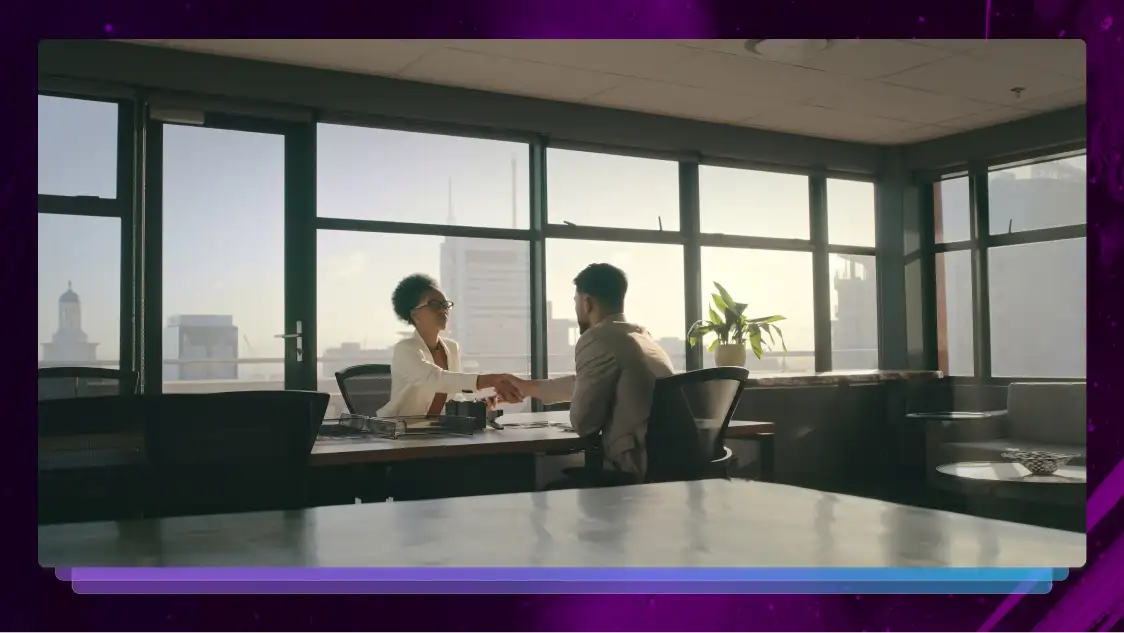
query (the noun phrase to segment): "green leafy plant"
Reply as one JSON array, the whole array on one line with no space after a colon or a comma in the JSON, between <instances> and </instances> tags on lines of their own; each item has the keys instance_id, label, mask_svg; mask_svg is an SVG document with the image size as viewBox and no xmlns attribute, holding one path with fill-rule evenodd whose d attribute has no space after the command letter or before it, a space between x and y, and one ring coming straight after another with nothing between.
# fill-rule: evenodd
<instances>
[{"instance_id":1,"label":"green leafy plant","mask_svg":"<svg viewBox=\"0 0 1124 633\"><path fill-rule=\"evenodd\" d=\"M709 345L708 350L712 351L722 344L748 345L758 359L762 358L765 349L771 350L779 338L782 350L787 354L787 350L781 330L775 323L785 320L785 316L777 315L755 318L748 318L744 314L748 304L736 302L721 284L715 282L716 293L712 293L712 305L709 309L709 318L695 322L688 330L688 340L692 346L699 344L709 334L715 334L715 340Z\"/></svg>"}]
</instances>

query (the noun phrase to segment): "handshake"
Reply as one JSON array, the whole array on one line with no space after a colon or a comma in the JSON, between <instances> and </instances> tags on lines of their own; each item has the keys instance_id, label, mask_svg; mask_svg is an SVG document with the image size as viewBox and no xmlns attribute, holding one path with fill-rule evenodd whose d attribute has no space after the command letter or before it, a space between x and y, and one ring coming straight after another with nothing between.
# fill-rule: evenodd
<instances>
[{"instance_id":1,"label":"handshake","mask_svg":"<svg viewBox=\"0 0 1124 633\"><path fill-rule=\"evenodd\" d=\"M481 374L477 381L477 389L494 388L500 402L507 403L515 403L522 402L525 398L534 396L537 391L537 381L523 379L510 374Z\"/></svg>"}]
</instances>

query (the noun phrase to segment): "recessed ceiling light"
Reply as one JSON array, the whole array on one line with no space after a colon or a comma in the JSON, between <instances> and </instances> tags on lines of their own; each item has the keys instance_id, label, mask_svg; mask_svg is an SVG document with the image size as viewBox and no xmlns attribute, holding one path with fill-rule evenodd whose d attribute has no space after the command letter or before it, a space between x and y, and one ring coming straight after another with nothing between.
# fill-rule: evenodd
<instances>
[{"instance_id":1,"label":"recessed ceiling light","mask_svg":"<svg viewBox=\"0 0 1124 633\"><path fill-rule=\"evenodd\" d=\"M812 57L826 50L831 46L832 40L824 39L761 39L759 40L746 40L745 47L747 51L767 60L786 63L797 63L809 60Z\"/></svg>"}]
</instances>

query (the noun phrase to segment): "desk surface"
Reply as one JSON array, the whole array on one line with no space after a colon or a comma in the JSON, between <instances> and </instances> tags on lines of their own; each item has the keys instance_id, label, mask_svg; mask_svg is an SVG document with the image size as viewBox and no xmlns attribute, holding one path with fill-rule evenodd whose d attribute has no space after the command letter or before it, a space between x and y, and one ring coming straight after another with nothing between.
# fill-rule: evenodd
<instances>
[{"instance_id":1,"label":"desk surface","mask_svg":"<svg viewBox=\"0 0 1124 633\"><path fill-rule=\"evenodd\" d=\"M569 425L569 412L520 413L502 416L499 420L506 425L546 423L554 425L536 428L520 428L512 425L502 430L487 429L468 436L423 436L393 440L362 438L318 438L311 452L310 464L316 466L402 461L418 459L460 457L506 454L530 454L563 452L583 449L584 441L573 432L558 427ZM40 439L40 469L62 469L137 464L143 462L143 440L139 435L116 434L100 436ZM734 439L773 433L774 425L769 422L732 421L726 437Z\"/></svg>"},{"instance_id":2,"label":"desk surface","mask_svg":"<svg viewBox=\"0 0 1124 633\"><path fill-rule=\"evenodd\" d=\"M573 490L327 507L301 511L236 514L145 521L44 526L38 529L38 562L46 567L176 566L268 567L273 566L362 567L398 566L505 567L605 566L764 567L1079 567L1086 561L1085 535L990 520L787 486L754 482L714 480L585 490Z\"/></svg>"},{"instance_id":3,"label":"desk surface","mask_svg":"<svg viewBox=\"0 0 1124 633\"><path fill-rule=\"evenodd\" d=\"M311 460L312 465L336 465L348 463L372 463L446 457L464 457L484 455L550 453L582 449L584 441L569 429L569 411L507 414L497 420L507 428L502 430L486 429L469 436L422 436L392 440L360 438L320 438L312 449ZM734 439L772 433L775 426L769 422L732 421L726 437ZM543 423L557 426L522 428L515 425L529 425Z\"/></svg>"}]
</instances>

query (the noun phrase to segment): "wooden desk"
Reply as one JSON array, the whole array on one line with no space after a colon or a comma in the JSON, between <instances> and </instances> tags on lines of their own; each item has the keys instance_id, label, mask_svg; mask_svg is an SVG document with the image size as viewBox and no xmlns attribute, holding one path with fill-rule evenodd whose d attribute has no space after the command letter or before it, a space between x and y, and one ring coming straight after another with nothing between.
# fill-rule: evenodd
<instances>
[{"instance_id":1,"label":"wooden desk","mask_svg":"<svg viewBox=\"0 0 1124 633\"><path fill-rule=\"evenodd\" d=\"M312 449L311 464L317 466L369 463L382 463L437 458L451 458L496 455L557 453L581 450L586 442L573 432L551 427L533 428L521 428L511 426L502 430L487 429L468 436L452 436L420 437L394 440L358 438L320 438ZM505 425L542 423L569 424L569 412L521 413L501 416L498 421ZM732 439L772 434L773 423L732 421L726 436Z\"/></svg>"},{"instance_id":2,"label":"wooden desk","mask_svg":"<svg viewBox=\"0 0 1124 633\"><path fill-rule=\"evenodd\" d=\"M1017 567L1062 568L1083 566L1086 554L1085 535L917 508L787 486L757 482L711 480L601 489L573 490L318 508L302 511L235 514L145 521L44 526L38 529L38 559L46 567L150 566L155 567L223 566L242 567L295 566L318 567L563 567L567 566L646 567Z\"/></svg>"}]
</instances>

